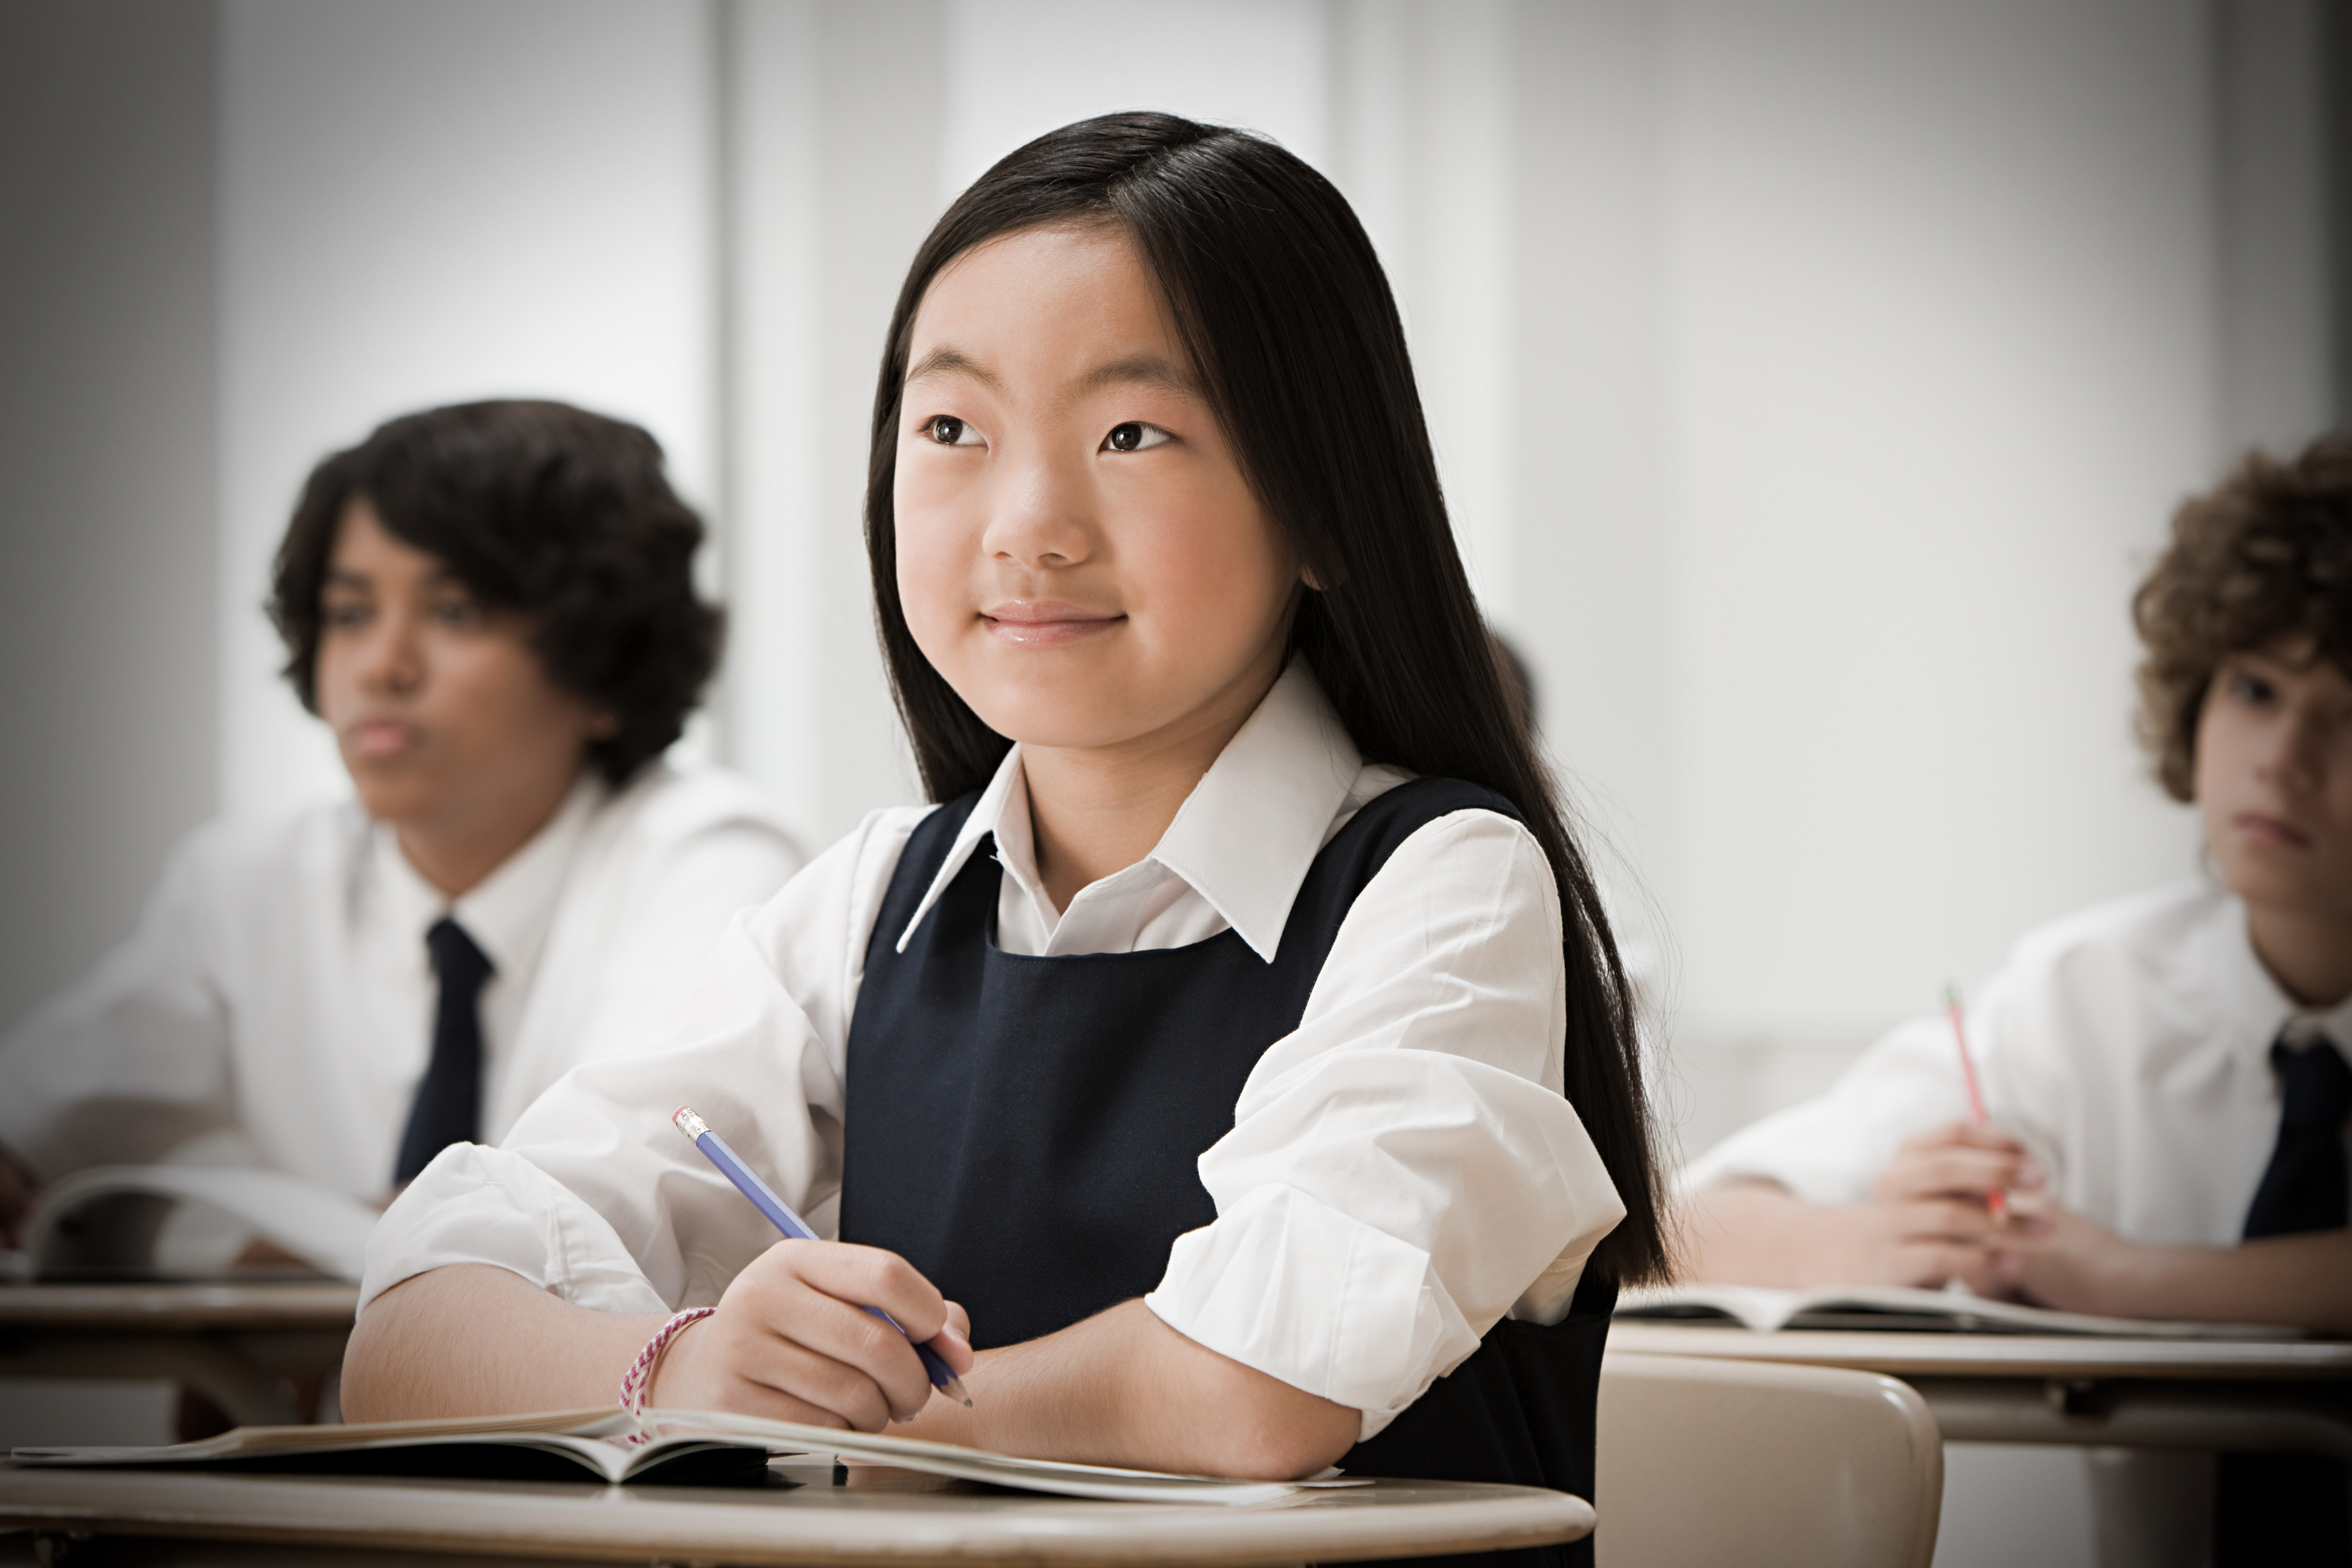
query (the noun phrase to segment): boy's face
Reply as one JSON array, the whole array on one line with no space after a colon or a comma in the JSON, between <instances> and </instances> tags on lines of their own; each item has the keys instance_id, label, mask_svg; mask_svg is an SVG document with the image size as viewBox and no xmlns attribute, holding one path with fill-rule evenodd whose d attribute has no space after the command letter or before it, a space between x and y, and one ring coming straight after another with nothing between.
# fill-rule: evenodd
<instances>
[{"instance_id":1,"label":"boy's face","mask_svg":"<svg viewBox=\"0 0 2352 1568\"><path fill-rule=\"evenodd\" d=\"M2230 656L2218 669L2200 714L2196 748L2195 791L2209 851L2222 879L2247 904L2284 915L2352 924L2352 681L2334 663L2314 658L2307 639Z\"/></svg>"},{"instance_id":2,"label":"boy's face","mask_svg":"<svg viewBox=\"0 0 2352 1568\"><path fill-rule=\"evenodd\" d=\"M344 763L369 816L404 830L464 834L477 824L504 820L517 804L559 797L580 769L587 742L609 730L609 721L583 699L553 685L529 641L530 627L523 616L486 609L439 560L391 536L362 498L345 509L323 588L315 686L320 714L333 731Z\"/></svg>"}]
</instances>

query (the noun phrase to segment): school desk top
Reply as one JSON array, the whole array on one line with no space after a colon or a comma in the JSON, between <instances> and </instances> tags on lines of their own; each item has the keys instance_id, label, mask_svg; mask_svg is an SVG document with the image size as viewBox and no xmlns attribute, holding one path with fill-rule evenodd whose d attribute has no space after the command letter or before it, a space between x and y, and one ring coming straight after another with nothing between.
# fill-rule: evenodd
<instances>
[{"instance_id":1,"label":"school desk top","mask_svg":"<svg viewBox=\"0 0 2352 1568\"><path fill-rule=\"evenodd\" d=\"M1619 1321L1612 1325L1609 1346L1617 1351L1844 1367L1912 1377L2217 1380L2352 1380L2352 1340L2170 1340L1988 1333L1791 1330L1761 1333L1740 1327L1691 1326Z\"/></svg>"},{"instance_id":2,"label":"school desk top","mask_svg":"<svg viewBox=\"0 0 2352 1568\"><path fill-rule=\"evenodd\" d=\"M310 1279L263 1282L14 1284L0 1286L0 1377L173 1379L198 1391L241 1425L276 1425L299 1418L288 1374L324 1374L339 1364L352 1328L358 1292L354 1285Z\"/></svg>"},{"instance_id":3,"label":"school desk top","mask_svg":"<svg viewBox=\"0 0 2352 1568\"><path fill-rule=\"evenodd\" d=\"M1187 1563L1247 1565L1517 1548L1580 1539L1593 1529L1594 1511L1582 1499L1538 1489L1469 1483L1387 1482L1258 1507L1107 1503L1002 1492L895 1471L876 1473L873 1485L833 1486L822 1479L798 1488L732 1489L215 1473L33 1470L0 1466L0 1527L326 1546L350 1551L484 1552L561 1561L720 1561L741 1563L968 1564L978 1562L1069 1564Z\"/></svg>"},{"instance_id":4,"label":"school desk top","mask_svg":"<svg viewBox=\"0 0 2352 1568\"><path fill-rule=\"evenodd\" d=\"M1620 1321L1612 1325L1609 1350L1691 1357L1790 1363L1875 1372L1902 1378L1923 1395L1946 1440L2166 1449L2296 1449L2335 1454L2352 1463L2352 1341L2243 1341L1806 1330L1758 1332L1747 1329Z\"/></svg>"},{"instance_id":5,"label":"school desk top","mask_svg":"<svg viewBox=\"0 0 2352 1568\"><path fill-rule=\"evenodd\" d=\"M0 1330L56 1329L87 1331L268 1331L350 1329L358 1300L358 1287L341 1282L300 1280L278 1282L53 1283L0 1285Z\"/></svg>"}]
</instances>

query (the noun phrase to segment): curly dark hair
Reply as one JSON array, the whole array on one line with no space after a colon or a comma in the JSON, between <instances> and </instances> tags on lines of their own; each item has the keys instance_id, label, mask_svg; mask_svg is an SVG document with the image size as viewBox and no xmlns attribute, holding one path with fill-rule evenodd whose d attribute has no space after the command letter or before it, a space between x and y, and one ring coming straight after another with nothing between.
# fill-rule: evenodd
<instances>
[{"instance_id":1,"label":"curly dark hair","mask_svg":"<svg viewBox=\"0 0 2352 1568\"><path fill-rule=\"evenodd\" d=\"M341 521L352 500L364 498L393 536L436 557L488 607L521 612L534 623L531 643L551 680L614 716L614 732L588 745L587 760L616 786L677 739L718 662L723 630L722 612L696 595L690 567L706 529L667 483L660 445L644 428L553 401L497 400L441 407L387 421L358 446L326 458L310 474L277 555L268 610L289 651L283 672L313 714L323 585Z\"/></svg>"},{"instance_id":2,"label":"curly dark hair","mask_svg":"<svg viewBox=\"0 0 2352 1568\"><path fill-rule=\"evenodd\" d=\"M2185 501L2173 518L2170 542L2133 597L2133 619L2147 651L2137 673L2140 702L2136 729L2165 792L2183 803L2193 798L2196 732L2206 696L2220 663L2232 654L2272 647L2284 640L2308 640L2313 653L2352 676L2352 426L2312 442L2291 461L2283 462L2260 450L2250 452L2215 489Z\"/></svg>"}]
</instances>

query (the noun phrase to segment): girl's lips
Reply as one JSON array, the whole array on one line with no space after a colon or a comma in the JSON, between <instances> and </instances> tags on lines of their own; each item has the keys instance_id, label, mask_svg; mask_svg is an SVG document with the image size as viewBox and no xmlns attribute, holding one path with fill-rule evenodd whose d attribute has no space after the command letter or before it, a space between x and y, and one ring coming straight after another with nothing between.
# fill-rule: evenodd
<instances>
[{"instance_id":1,"label":"girl's lips","mask_svg":"<svg viewBox=\"0 0 2352 1568\"><path fill-rule=\"evenodd\" d=\"M1023 647L1052 646L1070 643L1102 632L1126 620L1124 616L1055 602L1009 602L982 610L982 617L992 636L1002 642Z\"/></svg>"}]
</instances>

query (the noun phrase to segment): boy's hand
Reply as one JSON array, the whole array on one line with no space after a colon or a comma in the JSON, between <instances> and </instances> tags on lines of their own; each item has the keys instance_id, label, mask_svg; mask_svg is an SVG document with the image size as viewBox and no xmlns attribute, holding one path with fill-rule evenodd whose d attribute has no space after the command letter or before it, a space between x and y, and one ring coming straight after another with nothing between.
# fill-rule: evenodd
<instances>
[{"instance_id":1,"label":"boy's hand","mask_svg":"<svg viewBox=\"0 0 2352 1568\"><path fill-rule=\"evenodd\" d=\"M663 1354L646 1400L648 1407L725 1410L798 1423L873 1431L921 1412L932 1387L909 1339L926 1342L961 1376L972 1369L968 1317L901 1258L884 1250L839 1243L785 1240L772 1246L732 1281L713 1314L682 1331ZM906 1336L863 1309L878 1306L906 1330Z\"/></svg>"},{"instance_id":2,"label":"boy's hand","mask_svg":"<svg viewBox=\"0 0 2352 1568\"><path fill-rule=\"evenodd\" d=\"M2011 1206L2012 1222L1993 1250L1999 1293L2013 1295L2031 1304L2063 1310L2113 1316L2142 1315L2129 1288L2129 1277L2141 1248L2040 1194L2020 1193Z\"/></svg>"},{"instance_id":3,"label":"boy's hand","mask_svg":"<svg viewBox=\"0 0 2352 1568\"><path fill-rule=\"evenodd\" d=\"M1863 1210L1855 1271L1862 1281L1937 1289L1957 1279L1980 1293L1996 1293L2000 1285L1991 1247L2006 1229L1988 1206L1990 1194L2038 1189L2043 1176L2021 1144L1985 1127L1959 1121L1906 1140L1874 1183L1873 1202Z\"/></svg>"}]
</instances>

